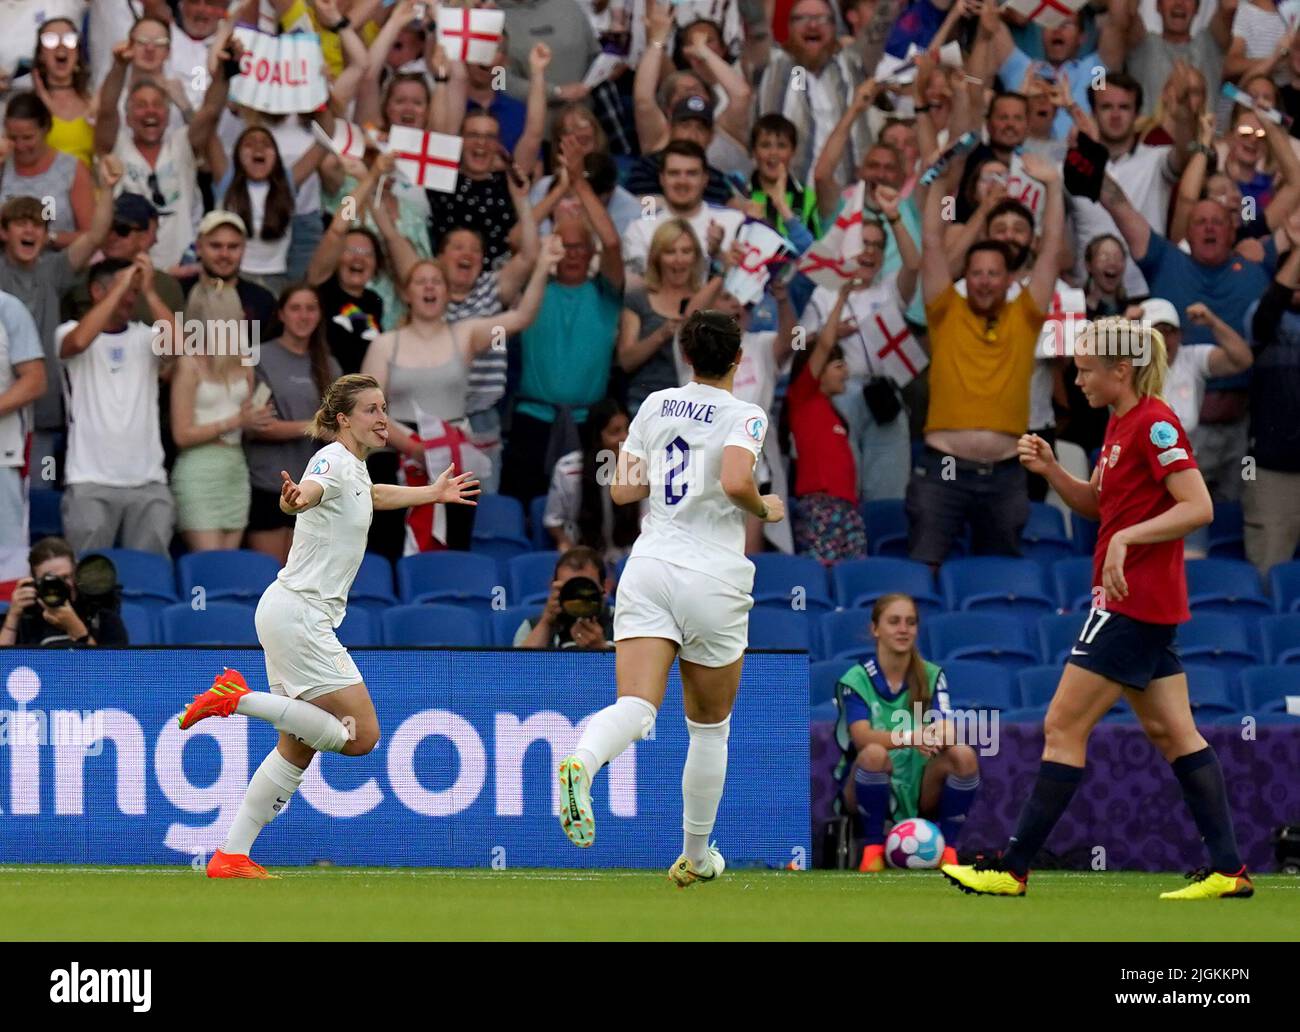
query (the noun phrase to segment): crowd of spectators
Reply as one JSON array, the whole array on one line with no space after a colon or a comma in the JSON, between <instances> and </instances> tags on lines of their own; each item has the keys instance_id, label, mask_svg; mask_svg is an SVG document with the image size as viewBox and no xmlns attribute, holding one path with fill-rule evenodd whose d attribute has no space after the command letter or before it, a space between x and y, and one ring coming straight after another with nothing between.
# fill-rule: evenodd
<instances>
[{"instance_id":1,"label":"crowd of spectators","mask_svg":"<svg viewBox=\"0 0 1300 1032\"><path fill-rule=\"evenodd\" d=\"M496 0L505 28L491 63L467 65L437 39L435 2L362 0L0 0L0 582L28 575L28 492L59 488L65 537L75 554L116 545L158 552L247 547L285 559L292 525L276 504L282 468L297 476L316 445L302 435L326 385L341 373L367 372L385 386L394 427L389 448L368 462L375 482L402 482L455 458L478 469L487 490L545 503L544 525L559 549L588 548L556 574L603 580L635 540L639 511L610 500L607 475L640 403L688 376L675 335L689 313L707 307L735 314L745 334L735 392L767 409L775 427L757 469L762 488L790 498L790 525L749 526L747 548L797 551L829 563L868 554L862 502L905 498L912 557L937 567L964 538L975 554L1017 554L1031 499L1044 497L1016 460L1016 439L1029 429L1092 454L1106 425L1074 386L1069 332L1082 318L1125 314L1157 325L1170 345L1169 393L1217 500L1243 504L1247 557L1262 571L1294 556L1300 534L1300 24L1270 0L1094 0L1048 27L987 0ZM319 110L273 115L230 101L244 51L235 27L318 34L328 100ZM459 171L451 191L427 189L402 175L385 141L399 127L460 137ZM469 548L475 510L452 506L425 537L409 533L402 514L377 514L368 547L393 559L414 548ZM757 221L782 234L788 252L753 298L731 293L749 259L738 239ZM802 255L841 246L838 287L799 269ZM325 145L344 121L370 134L363 159ZM521 638L551 637L555 599ZM892 326L916 345L899 376ZM921 175L968 133L974 145ZM577 635L603 636L599 620L579 624ZM1079 173L1105 156L1103 177Z\"/></svg>"}]
</instances>

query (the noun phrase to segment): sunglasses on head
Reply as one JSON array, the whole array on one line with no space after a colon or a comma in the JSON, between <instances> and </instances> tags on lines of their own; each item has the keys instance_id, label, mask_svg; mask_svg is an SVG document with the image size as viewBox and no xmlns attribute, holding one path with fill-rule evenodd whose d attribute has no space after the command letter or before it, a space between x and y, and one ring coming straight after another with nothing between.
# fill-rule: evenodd
<instances>
[{"instance_id":1,"label":"sunglasses on head","mask_svg":"<svg viewBox=\"0 0 1300 1032\"><path fill-rule=\"evenodd\" d=\"M1266 136L1266 132L1263 128L1255 129L1245 125L1241 125L1237 127L1237 134L1243 137L1253 137L1262 139Z\"/></svg>"},{"instance_id":2,"label":"sunglasses on head","mask_svg":"<svg viewBox=\"0 0 1300 1032\"><path fill-rule=\"evenodd\" d=\"M79 34L73 31L61 33L50 31L40 34L40 42L43 48L52 50L62 46L68 49L76 49L79 42Z\"/></svg>"}]
</instances>

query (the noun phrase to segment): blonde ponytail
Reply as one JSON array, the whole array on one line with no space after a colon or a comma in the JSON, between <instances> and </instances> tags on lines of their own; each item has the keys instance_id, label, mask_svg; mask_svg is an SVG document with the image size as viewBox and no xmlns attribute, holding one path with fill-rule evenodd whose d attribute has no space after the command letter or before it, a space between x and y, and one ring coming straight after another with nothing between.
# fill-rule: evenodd
<instances>
[{"instance_id":1,"label":"blonde ponytail","mask_svg":"<svg viewBox=\"0 0 1300 1032\"><path fill-rule=\"evenodd\" d=\"M331 442L337 439L339 430L338 419L339 415L351 415L354 410L358 394L369 389L381 390L378 380L369 375L349 374L334 381L326 390L320 406L304 433L308 437Z\"/></svg>"}]
</instances>

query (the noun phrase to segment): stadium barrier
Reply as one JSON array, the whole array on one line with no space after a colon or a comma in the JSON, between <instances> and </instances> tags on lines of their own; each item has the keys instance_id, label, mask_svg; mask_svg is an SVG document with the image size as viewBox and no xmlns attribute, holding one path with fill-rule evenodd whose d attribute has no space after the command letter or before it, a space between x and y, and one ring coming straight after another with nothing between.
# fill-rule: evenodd
<instances>
[{"instance_id":1,"label":"stadium barrier","mask_svg":"<svg viewBox=\"0 0 1300 1032\"><path fill-rule=\"evenodd\" d=\"M367 757L318 756L289 806L265 829L253 853L270 865L311 864L480 867L668 867L681 846L681 770L688 742L676 668L652 738L634 745L596 781L597 842L588 850L573 849L558 826L557 760L574 746L587 717L614 700L614 653L488 649L355 649L352 653L375 701L383 737ZM260 649L165 648L4 651L0 665L0 861L96 864L200 864L222 843L250 776L277 739L270 725L241 717L206 720L183 733L175 718L224 665L239 668L254 689L267 689ZM730 742L731 767L715 833L730 866L810 867L808 664L805 654L761 652L747 656Z\"/></svg>"}]
</instances>

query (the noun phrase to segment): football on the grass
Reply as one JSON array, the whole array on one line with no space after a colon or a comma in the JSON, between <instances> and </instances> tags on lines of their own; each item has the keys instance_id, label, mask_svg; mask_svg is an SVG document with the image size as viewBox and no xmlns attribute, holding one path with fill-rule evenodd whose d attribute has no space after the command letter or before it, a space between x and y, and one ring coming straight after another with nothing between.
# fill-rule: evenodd
<instances>
[{"instance_id":1,"label":"football on the grass","mask_svg":"<svg viewBox=\"0 0 1300 1032\"><path fill-rule=\"evenodd\" d=\"M944 847L943 835L935 824L927 820L916 818L902 821L895 825L887 837L885 848L886 859L891 867L907 869L933 869L939 867Z\"/></svg>"}]
</instances>

